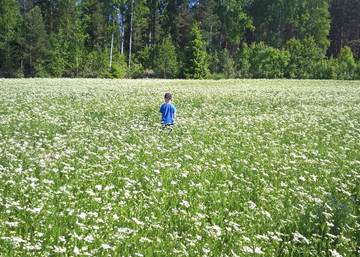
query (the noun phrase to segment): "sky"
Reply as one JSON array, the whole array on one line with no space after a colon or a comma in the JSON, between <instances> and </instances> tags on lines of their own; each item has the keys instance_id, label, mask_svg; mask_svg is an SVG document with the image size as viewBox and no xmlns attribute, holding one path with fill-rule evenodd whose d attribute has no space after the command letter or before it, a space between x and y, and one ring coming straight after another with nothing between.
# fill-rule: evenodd
<instances>
[{"instance_id":1,"label":"sky","mask_svg":"<svg viewBox=\"0 0 360 257\"><path fill-rule=\"evenodd\" d=\"M190 7L191 7L197 3L199 1L197 0L190 0Z\"/></svg>"}]
</instances>

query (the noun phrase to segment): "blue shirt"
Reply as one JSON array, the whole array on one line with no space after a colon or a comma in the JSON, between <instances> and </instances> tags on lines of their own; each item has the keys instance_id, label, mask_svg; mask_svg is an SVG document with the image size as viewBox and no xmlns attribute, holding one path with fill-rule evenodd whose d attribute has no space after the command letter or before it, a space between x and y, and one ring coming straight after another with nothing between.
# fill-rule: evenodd
<instances>
[{"instance_id":1,"label":"blue shirt","mask_svg":"<svg viewBox=\"0 0 360 257\"><path fill-rule=\"evenodd\" d=\"M174 115L176 111L176 109L174 105L170 103L165 103L160 106L160 111L162 114L162 118L161 123L164 124L173 124L174 122Z\"/></svg>"}]
</instances>

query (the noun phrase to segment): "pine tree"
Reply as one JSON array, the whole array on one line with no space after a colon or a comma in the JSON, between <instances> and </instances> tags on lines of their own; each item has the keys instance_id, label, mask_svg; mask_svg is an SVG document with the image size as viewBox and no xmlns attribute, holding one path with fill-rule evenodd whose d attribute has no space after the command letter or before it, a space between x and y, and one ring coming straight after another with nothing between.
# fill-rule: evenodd
<instances>
[{"instance_id":1,"label":"pine tree","mask_svg":"<svg viewBox=\"0 0 360 257\"><path fill-rule=\"evenodd\" d=\"M185 70L184 74L186 78L205 79L209 74L208 65L207 58L208 60L207 53L205 47L205 43L203 39L197 22L194 22L190 34L190 40L186 50L187 51L186 56Z\"/></svg>"}]
</instances>

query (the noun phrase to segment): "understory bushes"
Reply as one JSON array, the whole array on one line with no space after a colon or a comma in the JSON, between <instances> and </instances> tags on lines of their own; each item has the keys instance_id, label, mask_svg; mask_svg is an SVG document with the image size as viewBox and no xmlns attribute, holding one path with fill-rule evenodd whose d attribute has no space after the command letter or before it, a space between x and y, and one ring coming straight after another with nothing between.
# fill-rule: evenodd
<instances>
[{"instance_id":1,"label":"understory bushes","mask_svg":"<svg viewBox=\"0 0 360 257\"><path fill-rule=\"evenodd\" d=\"M293 39L289 40L283 49L278 49L267 45L262 42L258 43L254 43L249 46L245 43L234 56L235 69L234 78L276 78L307 79L339 79L344 80L359 79L360 75L360 63L355 60L352 52L349 47L344 47L337 58L330 57L326 57L324 52L316 46L315 42L311 37L303 40L297 40Z\"/></svg>"}]
</instances>

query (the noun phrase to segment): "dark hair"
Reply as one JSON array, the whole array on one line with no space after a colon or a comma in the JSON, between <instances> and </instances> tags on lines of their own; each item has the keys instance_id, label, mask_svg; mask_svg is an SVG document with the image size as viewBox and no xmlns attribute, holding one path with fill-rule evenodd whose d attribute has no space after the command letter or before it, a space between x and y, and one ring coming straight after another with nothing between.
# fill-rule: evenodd
<instances>
[{"instance_id":1,"label":"dark hair","mask_svg":"<svg viewBox=\"0 0 360 257\"><path fill-rule=\"evenodd\" d=\"M171 100L172 98L172 97L171 93L165 93L164 98Z\"/></svg>"}]
</instances>

